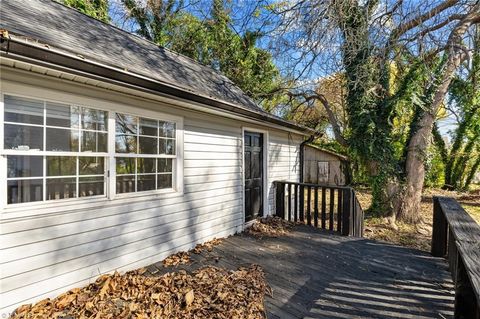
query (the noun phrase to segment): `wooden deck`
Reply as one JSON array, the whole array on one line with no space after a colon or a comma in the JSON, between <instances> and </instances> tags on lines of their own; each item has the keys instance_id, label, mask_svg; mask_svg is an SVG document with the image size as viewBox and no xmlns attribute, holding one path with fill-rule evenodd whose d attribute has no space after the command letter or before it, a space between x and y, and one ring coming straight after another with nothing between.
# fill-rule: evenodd
<instances>
[{"instance_id":1,"label":"wooden deck","mask_svg":"<svg viewBox=\"0 0 480 319\"><path fill-rule=\"evenodd\" d=\"M253 263L261 265L266 273L267 280L273 291L273 297L266 297L266 305L269 318L327 318L331 319L352 318L452 318L454 298L451 276L443 259L432 257L429 253L370 240L339 236L309 227L298 226L290 235L277 238L256 239L245 235L238 235L227 238L211 252L204 251L199 255L191 254L194 261L191 265L183 265L176 268L191 270L207 265L236 269L240 266ZM173 270L162 266L161 262L147 268L154 275Z\"/></svg>"}]
</instances>

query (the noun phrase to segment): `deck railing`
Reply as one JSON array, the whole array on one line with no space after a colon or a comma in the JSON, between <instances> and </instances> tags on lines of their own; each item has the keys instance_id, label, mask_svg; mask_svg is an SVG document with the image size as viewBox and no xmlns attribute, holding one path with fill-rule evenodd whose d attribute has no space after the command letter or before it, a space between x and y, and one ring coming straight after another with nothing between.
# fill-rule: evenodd
<instances>
[{"instance_id":1,"label":"deck railing","mask_svg":"<svg viewBox=\"0 0 480 319\"><path fill-rule=\"evenodd\" d=\"M282 181L275 181L275 190L276 216L280 217L289 221L298 221L324 229L337 232L343 235L348 236L363 237L363 222L364 214L354 191L351 187L347 187Z\"/></svg>"},{"instance_id":2,"label":"deck railing","mask_svg":"<svg viewBox=\"0 0 480 319\"><path fill-rule=\"evenodd\" d=\"M433 201L434 205L433 225L431 251L433 256L447 258L455 286L455 318L476 319L480 319L480 227L473 219L460 205L455 199L446 197L434 197Z\"/></svg>"}]
</instances>

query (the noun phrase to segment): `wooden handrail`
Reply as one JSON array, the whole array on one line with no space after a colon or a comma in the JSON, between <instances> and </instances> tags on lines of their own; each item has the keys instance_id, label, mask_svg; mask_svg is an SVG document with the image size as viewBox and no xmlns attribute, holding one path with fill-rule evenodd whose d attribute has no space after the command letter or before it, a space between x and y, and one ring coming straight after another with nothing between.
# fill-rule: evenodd
<instances>
[{"instance_id":1,"label":"wooden handrail","mask_svg":"<svg viewBox=\"0 0 480 319\"><path fill-rule=\"evenodd\" d=\"M364 214L353 188L342 186L335 186L323 184L315 184L284 181L274 181L275 191L276 215L277 216L290 221L298 221L324 229L339 233L345 236L363 237L363 222Z\"/></svg>"},{"instance_id":2,"label":"wooden handrail","mask_svg":"<svg viewBox=\"0 0 480 319\"><path fill-rule=\"evenodd\" d=\"M473 219L460 205L455 199L446 197L434 197L433 225L431 251L433 256L447 258L454 283L455 283L455 318L465 318L480 319L480 225L476 223Z\"/></svg>"},{"instance_id":3,"label":"wooden handrail","mask_svg":"<svg viewBox=\"0 0 480 319\"><path fill-rule=\"evenodd\" d=\"M321 184L305 183L286 181L276 181L273 183L279 183L277 182L283 183L287 183L293 185L301 185L305 187L309 187L307 186L314 187L323 187L337 189L352 189L351 187L345 186L334 185L326 184Z\"/></svg>"}]
</instances>

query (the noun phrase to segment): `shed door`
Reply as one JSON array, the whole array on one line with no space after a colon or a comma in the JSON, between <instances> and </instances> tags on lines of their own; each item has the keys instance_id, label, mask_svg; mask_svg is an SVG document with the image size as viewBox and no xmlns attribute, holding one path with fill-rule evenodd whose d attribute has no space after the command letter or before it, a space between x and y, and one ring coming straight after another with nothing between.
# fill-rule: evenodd
<instances>
[{"instance_id":1,"label":"shed door","mask_svg":"<svg viewBox=\"0 0 480 319\"><path fill-rule=\"evenodd\" d=\"M258 216L262 216L263 208L263 133L244 132L244 157L245 191L245 222L250 221Z\"/></svg>"},{"instance_id":2,"label":"shed door","mask_svg":"<svg viewBox=\"0 0 480 319\"><path fill-rule=\"evenodd\" d=\"M329 181L329 162L323 161L318 161L317 163L318 169L317 174L318 182L319 184L328 183Z\"/></svg>"}]
</instances>

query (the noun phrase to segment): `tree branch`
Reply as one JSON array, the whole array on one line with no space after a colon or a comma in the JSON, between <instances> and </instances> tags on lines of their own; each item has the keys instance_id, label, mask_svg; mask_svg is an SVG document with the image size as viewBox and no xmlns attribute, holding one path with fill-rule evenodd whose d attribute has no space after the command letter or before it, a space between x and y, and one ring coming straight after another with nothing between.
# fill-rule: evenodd
<instances>
[{"instance_id":1,"label":"tree branch","mask_svg":"<svg viewBox=\"0 0 480 319\"><path fill-rule=\"evenodd\" d=\"M412 29L427 21L440 13L445 10L453 6L459 2L459 0L446 0L429 11L410 20L404 23L399 25L397 28L392 31L390 38L392 43L402 35Z\"/></svg>"},{"instance_id":2,"label":"tree branch","mask_svg":"<svg viewBox=\"0 0 480 319\"><path fill-rule=\"evenodd\" d=\"M318 101L322 104L325 109L327 113L328 120L333 130L335 139L341 146L348 147L348 142L343 136L340 127L340 125L328 101L323 94L315 93L309 95L305 93L301 93L287 92L288 96L293 98L300 97L304 99L304 103L314 100Z\"/></svg>"},{"instance_id":3,"label":"tree branch","mask_svg":"<svg viewBox=\"0 0 480 319\"><path fill-rule=\"evenodd\" d=\"M431 32L438 30L447 25L451 22L455 20L460 20L464 18L465 16L466 15L455 14L448 17L448 18L441 22L433 26L423 30L416 35L421 37Z\"/></svg>"}]
</instances>

